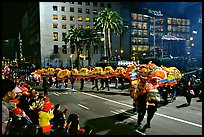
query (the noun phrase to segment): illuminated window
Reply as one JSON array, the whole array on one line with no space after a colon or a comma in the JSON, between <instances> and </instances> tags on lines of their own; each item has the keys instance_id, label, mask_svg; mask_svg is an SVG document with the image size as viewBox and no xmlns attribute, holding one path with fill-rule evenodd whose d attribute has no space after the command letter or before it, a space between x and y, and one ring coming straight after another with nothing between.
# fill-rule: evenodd
<instances>
[{"instance_id":1,"label":"illuminated window","mask_svg":"<svg viewBox=\"0 0 204 137\"><path fill-rule=\"evenodd\" d=\"M143 25L143 29L147 29L147 23L144 23Z\"/></svg>"},{"instance_id":2,"label":"illuminated window","mask_svg":"<svg viewBox=\"0 0 204 137\"><path fill-rule=\"evenodd\" d=\"M172 26L170 25L168 25L168 31L172 31Z\"/></svg>"},{"instance_id":3,"label":"illuminated window","mask_svg":"<svg viewBox=\"0 0 204 137\"><path fill-rule=\"evenodd\" d=\"M62 29L66 29L66 24L62 24Z\"/></svg>"},{"instance_id":4,"label":"illuminated window","mask_svg":"<svg viewBox=\"0 0 204 137\"><path fill-rule=\"evenodd\" d=\"M168 24L172 24L172 18L168 18L167 22Z\"/></svg>"},{"instance_id":5,"label":"illuminated window","mask_svg":"<svg viewBox=\"0 0 204 137\"><path fill-rule=\"evenodd\" d=\"M177 19L175 18L172 19L172 24L176 24L177 23Z\"/></svg>"},{"instance_id":6,"label":"illuminated window","mask_svg":"<svg viewBox=\"0 0 204 137\"><path fill-rule=\"evenodd\" d=\"M74 12L74 7L70 7L70 12Z\"/></svg>"},{"instance_id":7,"label":"illuminated window","mask_svg":"<svg viewBox=\"0 0 204 137\"><path fill-rule=\"evenodd\" d=\"M143 36L145 37L149 36L148 35L147 31L143 31Z\"/></svg>"},{"instance_id":8,"label":"illuminated window","mask_svg":"<svg viewBox=\"0 0 204 137\"><path fill-rule=\"evenodd\" d=\"M65 7L61 7L61 11L65 11Z\"/></svg>"},{"instance_id":9,"label":"illuminated window","mask_svg":"<svg viewBox=\"0 0 204 137\"><path fill-rule=\"evenodd\" d=\"M142 14L138 14L138 20L141 21L142 19Z\"/></svg>"},{"instance_id":10,"label":"illuminated window","mask_svg":"<svg viewBox=\"0 0 204 137\"><path fill-rule=\"evenodd\" d=\"M177 24L180 25L181 25L181 19L177 19Z\"/></svg>"},{"instance_id":11,"label":"illuminated window","mask_svg":"<svg viewBox=\"0 0 204 137\"><path fill-rule=\"evenodd\" d=\"M187 29L187 32L190 32L190 27L185 28Z\"/></svg>"},{"instance_id":12,"label":"illuminated window","mask_svg":"<svg viewBox=\"0 0 204 137\"><path fill-rule=\"evenodd\" d=\"M83 21L83 20L82 16L79 16L78 19L78 21Z\"/></svg>"},{"instance_id":13,"label":"illuminated window","mask_svg":"<svg viewBox=\"0 0 204 137\"><path fill-rule=\"evenodd\" d=\"M181 22L182 25L185 25L185 19L182 19Z\"/></svg>"},{"instance_id":14,"label":"illuminated window","mask_svg":"<svg viewBox=\"0 0 204 137\"><path fill-rule=\"evenodd\" d=\"M66 16L64 15L62 15L62 20L66 20Z\"/></svg>"},{"instance_id":15,"label":"illuminated window","mask_svg":"<svg viewBox=\"0 0 204 137\"><path fill-rule=\"evenodd\" d=\"M109 2L107 5L107 8L111 8L111 4Z\"/></svg>"},{"instance_id":16,"label":"illuminated window","mask_svg":"<svg viewBox=\"0 0 204 137\"><path fill-rule=\"evenodd\" d=\"M142 35L142 31L138 31L138 36L141 37Z\"/></svg>"},{"instance_id":17,"label":"illuminated window","mask_svg":"<svg viewBox=\"0 0 204 137\"><path fill-rule=\"evenodd\" d=\"M82 2L78 2L78 5L82 5Z\"/></svg>"},{"instance_id":18,"label":"illuminated window","mask_svg":"<svg viewBox=\"0 0 204 137\"><path fill-rule=\"evenodd\" d=\"M56 20L58 20L58 15L53 15L53 19Z\"/></svg>"},{"instance_id":19,"label":"illuminated window","mask_svg":"<svg viewBox=\"0 0 204 137\"><path fill-rule=\"evenodd\" d=\"M141 29L142 29L142 23L138 23L138 28Z\"/></svg>"},{"instance_id":20,"label":"illuminated window","mask_svg":"<svg viewBox=\"0 0 204 137\"><path fill-rule=\"evenodd\" d=\"M53 23L53 28L58 28L58 23Z\"/></svg>"},{"instance_id":21,"label":"illuminated window","mask_svg":"<svg viewBox=\"0 0 204 137\"><path fill-rule=\"evenodd\" d=\"M86 22L90 22L90 18L88 17L86 17Z\"/></svg>"},{"instance_id":22,"label":"illuminated window","mask_svg":"<svg viewBox=\"0 0 204 137\"><path fill-rule=\"evenodd\" d=\"M58 32L53 32L53 39L54 41L58 41Z\"/></svg>"},{"instance_id":23,"label":"illuminated window","mask_svg":"<svg viewBox=\"0 0 204 137\"><path fill-rule=\"evenodd\" d=\"M57 6L53 6L53 10L56 11L57 11L58 6L57 8Z\"/></svg>"},{"instance_id":24,"label":"illuminated window","mask_svg":"<svg viewBox=\"0 0 204 137\"><path fill-rule=\"evenodd\" d=\"M134 22L132 22L132 28L136 28L136 23Z\"/></svg>"},{"instance_id":25,"label":"illuminated window","mask_svg":"<svg viewBox=\"0 0 204 137\"><path fill-rule=\"evenodd\" d=\"M70 21L74 21L74 16L70 16Z\"/></svg>"},{"instance_id":26,"label":"illuminated window","mask_svg":"<svg viewBox=\"0 0 204 137\"><path fill-rule=\"evenodd\" d=\"M86 25L86 29L90 29L90 25Z\"/></svg>"},{"instance_id":27,"label":"illuminated window","mask_svg":"<svg viewBox=\"0 0 204 137\"><path fill-rule=\"evenodd\" d=\"M133 51L136 51L137 49L136 45L135 47L134 45L132 48Z\"/></svg>"},{"instance_id":28,"label":"illuminated window","mask_svg":"<svg viewBox=\"0 0 204 137\"><path fill-rule=\"evenodd\" d=\"M90 10L88 9L86 9L86 13L89 14L90 14Z\"/></svg>"},{"instance_id":29,"label":"illuminated window","mask_svg":"<svg viewBox=\"0 0 204 137\"><path fill-rule=\"evenodd\" d=\"M67 54L67 46L66 45L62 45L62 52L63 54Z\"/></svg>"},{"instance_id":30,"label":"illuminated window","mask_svg":"<svg viewBox=\"0 0 204 137\"><path fill-rule=\"evenodd\" d=\"M58 45L54 45L54 54L58 54Z\"/></svg>"},{"instance_id":31,"label":"illuminated window","mask_svg":"<svg viewBox=\"0 0 204 137\"><path fill-rule=\"evenodd\" d=\"M74 24L70 24L70 28L74 28L76 26Z\"/></svg>"},{"instance_id":32,"label":"illuminated window","mask_svg":"<svg viewBox=\"0 0 204 137\"><path fill-rule=\"evenodd\" d=\"M173 26L172 29L174 31L178 30L177 29L176 26Z\"/></svg>"},{"instance_id":33,"label":"illuminated window","mask_svg":"<svg viewBox=\"0 0 204 137\"><path fill-rule=\"evenodd\" d=\"M190 25L190 20L186 20L186 25Z\"/></svg>"},{"instance_id":34,"label":"illuminated window","mask_svg":"<svg viewBox=\"0 0 204 137\"><path fill-rule=\"evenodd\" d=\"M82 13L82 8L78 8L78 13Z\"/></svg>"},{"instance_id":35,"label":"illuminated window","mask_svg":"<svg viewBox=\"0 0 204 137\"><path fill-rule=\"evenodd\" d=\"M132 20L136 20L137 18L137 14L133 13L132 14Z\"/></svg>"},{"instance_id":36,"label":"illuminated window","mask_svg":"<svg viewBox=\"0 0 204 137\"><path fill-rule=\"evenodd\" d=\"M97 14L97 10L93 10L93 14Z\"/></svg>"},{"instance_id":37,"label":"illuminated window","mask_svg":"<svg viewBox=\"0 0 204 137\"><path fill-rule=\"evenodd\" d=\"M83 27L83 25L79 24L78 27L80 29L84 28Z\"/></svg>"},{"instance_id":38,"label":"illuminated window","mask_svg":"<svg viewBox=\"0 0 204 137\"><path fill-rule=\"evenodd\" d=\"M97 6L97 2L93 2L93 6Z\"/></svg>"}]
</instances>

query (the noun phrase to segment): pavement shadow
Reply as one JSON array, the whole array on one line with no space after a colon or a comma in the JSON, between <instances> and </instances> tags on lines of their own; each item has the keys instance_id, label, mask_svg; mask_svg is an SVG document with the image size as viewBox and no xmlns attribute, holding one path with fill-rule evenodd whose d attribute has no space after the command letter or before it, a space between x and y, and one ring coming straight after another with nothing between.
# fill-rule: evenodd
<instances>
[{"instance_id":1,"label":"pavement shadow","mask_svg":"<svg viewBox=\"0 0 204 137\"><path fill-rule=\"evenodd\" d=\"M135 115L134 111L135 110L131 109L124 112L117 114L116 114L112 116L102 117L88 120L83 124L86 125L93 127L93 132L99 135L140 135L140 133L134 132L135 128L136 119L135 122L130 122L124 121L127 119L134 115Z\"/></svg>"},{"instance_id":2,"label":"pavement shadow","mask_svg":"<svg viewBox=\"0 0 204 137\"><path fill-rule=\"evenodd\" d=\"M175 107L180 108L190 106L186 103L182 104Z\"/></svg>"}]
</instances>

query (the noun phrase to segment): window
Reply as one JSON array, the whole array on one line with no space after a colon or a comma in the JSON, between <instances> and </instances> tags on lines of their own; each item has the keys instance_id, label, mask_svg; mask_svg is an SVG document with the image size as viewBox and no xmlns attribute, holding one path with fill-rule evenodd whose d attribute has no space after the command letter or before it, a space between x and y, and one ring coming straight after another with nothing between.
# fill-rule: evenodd
<instances>
[{"instance_id":1,"label":"window","mask_svg":"<svg viewBox=\"0 0 204 137\"><path fill-rule=\"evenodd\" d=\"M97 6L97 2L93 2L93 6Z\"/></svg>"},{"instance_id":2,"label":"window","mask_svg":"<svg viewBox=\"0 0 204 137\"><path fill-rule=\"evenodd\" d=\"M62 29L66 29L66 24L62 24Z\"/></svg>"},{"instance_id":3,"label":"window","mask_svg":"<svg viewBox=\"0 0 204 137\"><path fill-rule=\"evenodd\" d=\"M78 13L82 13L82 8L78 8Z\"/></svg>"},{"instance_id":4,"label":"window","mask_svg":"<svg viewBox=\"0 0 204 137\"><path fill-rule=\"evenodd\" d=\"M74 2L70 2L70 4L74 4Z\"/></svg>"},{"instance_id":5,"label":"window","mask_svg":"<svg viewBox=\"0 0 204 137\"><path fill-rule=\"evenodd\" d=\"M86 17L86 22L90 22L90 17Z\"/></svg>"},{"instance_id":6,"label":"window","mask_svg":"<svg viewBox=\"0 0 204 137\"><path fill-rule=\"evenodd\" d=\"M172 22L172 18L168 18L167 22L169 23L167 24L171 24Z\"/></svg>"},{"instance_id":7,"label":"window","mask_svg":"<svg viewBox=\"0 0 204 137\"><path fill-rule=\"evenodd\" d=\"M76 26L74 24L70 24L70 28L74 28Z\"/></svg>"},{"instance_id":8,"label":"window","mask_svg":"<svg viewBox=\"0 0 204 137\"><path fill-rule=\"evenodd\" d=\"M66 33L64 31L62 34L62 40L66 37Z\"/></svg>"},{"instance_id":9,"label":"window","mask_svg":"<svg viewBox=\"0 0 204 137\"><path fill-rule=\"evenodd\" d=\"M65 11L65 7L61 7L61 11Z\"/></svg>"},{"instance_id":10,"label":"window","mask_svg":"<svg viewBox=\"0 0 204 137\"><path fill-rule=\"evenodd\" d=\"M58 41L58 32L53 32L53 39L54 41Z\"/></svg>"},{"instance_id":11,"label":"window","mask_svg":"<svg viewBox=\"0 0 204 137\"><path fill-rule=\"evenodd\" d=\"M58 23L53 23L53 28L58 28Z\"/></svg>"},{"instance_id":12,"label":"window","mask_svg":"<svg viewBox=\"0 0 204 137\"><path fill-rule=\"evenodd\" d=\"M137 18L137 14L133 13L132 16L132 20L136 20Z\"/></svg>"},{"instance_id":13,"label":"window","mask_svg":"<svg viewBox=\"0 0 204 137\"><path fill-rule=\"evenodd\" d=\"M56 11L57 11L57 6L53 6L53 10Z\"/></svg>"},{"instance_id":14,"label":"window","mask_svg":"<svg viewBox=\"0 0 204 137\"><path fill-rule=\"evenodd\" d=\"M53 19L56 20L58 20L58 15L53 15Z\"/></svg>"},{"instance_id":15,"label":"window","mask_svg":"<svg viewBox=\"0 0 204 137\"><path fill-rule=\"evenodd\" d=\"M143 25L143 29L147 29L147 23L144 23Z\"/></svg>"},{"instance_id":16,"label":"window","mask_svg":"<svg viewBox=\"0 0 204 137\"><path fill-rule=\"evenodd\" d=\"M90 29L90 25L86 25L86 29Z\"/></svg>"},{"instance_id":17,"label":"window","mask_svg":"<svg viewBox=\"0 0 204 137\"><path fill-rule=\"evenodd\" d=\"M86 13L89 14L90 14L90 9L86 9Z\"/></svg>"},{"instance_id":18,"label":"window","mask_svg":"<svg viewBox=\"0 0 204 137\"><path fill-rule=\"evenodd\" d=\"M97 14L97 10L93 10L93 14Z\"/></svg>"},{"instance_id":19,"label":"window","mask_svg":"<svg viewBox=\"0 0 204 137\"><path fill-rule=\"evenodd\" d=\"M78 5L82 5L82 2L78 2Z\"/></svg>"},{"instance_id":20,"label":"window","mask_svg":"<svg viewBox=\"0 0 204 137\"><path fill-rule=\"evenodd\" d=\"M67 54L67 46L66 45L62 45L62 52L63 54Z\"/></svg>"},{"instance_id":21,"label":"window","mask_svg":"<svg viewBox=\"0 0 204 137\"><path fill-rule=\"evenodd\" d=\"M111 8L111 4L109 2L107 5L107 8Z\"/></svg>"},{"instance_id":22,"label":"window","mask_svg":"<svg viewBox=\"0 0 204 137\"><path fill-rule=\"evenodd\" d=\"M58 54L58 45L54 45L54 54Z\"/></svg>"},{"instance_id":23,"label":"window","mask_svg":"<svg viewBox=\"0 0 204 137\"><path fill-rule=\"evenodd\" d=\"M104 7L104 3L100 3L100 7Z\"/></svg>"},{"instance_id":24,"label":"window","mask_svg":"<svg viewBox=\"0 0 204 137\"><path fill-rule=\"evenodd\" d=\"M79 16L78 19L78 21L83 21L83 20L82 16Z\"/></svg>"},{"instance_id":25,"label":"window","mask_svg":"<svg viewBox=\"0 0 204 137\"><path fill-rule=\"evenodd\" d=\"M88 7L90 4L90 2L85 2L85 3Z\"/></svg>"},{"instance_id":26,"label":"window","mask_svg":"<svg viewBox=\"0 0 204 137\"><path fill-rule=\"evenodd\" d=\"M79 24L78 27L80 29L84 28L83 27L83 25Z\"/></svg>"},{"instance_id":27,"label":"window","mask_svg":"<svg viewBox=\"0 0 204 137\"><path fill-rule=\"evenodd\" d=\"M74 7L70 7L70 12L74 12Z\"/></svg>"},{"instance_id":28,"label":"window","mask_svg":"<svg viewBox=\"0 0 204 137\"><path fill-rule=\"evenodd\" d=\"M74 16L70 16L70 21L74 21Z\"/></svg>"},{"instance_id":29,"label":"window","mask_svg":"<svg viewBox=\"0 0 204 137\"><path fill-rule=\"evenodd\" d=\"M62 15L62 20L66 20L66 16L64 15Z\"/></svg>"}]
</instances>

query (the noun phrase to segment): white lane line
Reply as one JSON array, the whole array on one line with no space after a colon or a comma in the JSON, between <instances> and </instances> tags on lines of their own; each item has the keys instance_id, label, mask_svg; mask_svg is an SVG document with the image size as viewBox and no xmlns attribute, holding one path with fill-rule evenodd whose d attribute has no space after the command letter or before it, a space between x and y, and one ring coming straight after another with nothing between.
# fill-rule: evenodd
<instances>
[{"instance_id":1,"label":"white lane line","mask_svg":"<svg viewBox=\"0 0 204 137\"><path fill-rule=\"evenodd\" d=\"M84 106L80 104L78 104L79 106L88 110L89 108Z\"/></svg>"},{"instance_id":2,"label":"white lane line","mask_svg":"<svg viewBox=\"0 0 204 137\"><path fill-rule=\"evenodd\" d=\"M162 114L158 113L156 113L154 114L160 116L171 119L172 120L178 121L184 123L195 126L202 128L202 125L191 122L176 118ZM126 104L122 103L112 100L98 96L83 92L80 93L84 94L97 98L111 102L122 105L128 107L133 108L133 106Z\"/></svg>"},{"instance_id":3,"label":"white lane line","mask_svg":"<svg viewBox=\"0 0 204 137\"><path fill-rule=\"evenodd\" d=\"M54 92L52 93L55 94L57 96L58 96L60 95Z\"/></svg>"},{"instance_id":4,"label":"white lane line","mask_svg":"<svg viewBox=\"0 0 204 137\"><path fill-rule=\"evenodd\" d=\"M160 116L163 117L167 118L178 121L188 124L202 128L202 125L201 125L191 122L184 120L172 117L162 114L158 113L155 113L155 114Z\"/></svg>"}]
</instances>

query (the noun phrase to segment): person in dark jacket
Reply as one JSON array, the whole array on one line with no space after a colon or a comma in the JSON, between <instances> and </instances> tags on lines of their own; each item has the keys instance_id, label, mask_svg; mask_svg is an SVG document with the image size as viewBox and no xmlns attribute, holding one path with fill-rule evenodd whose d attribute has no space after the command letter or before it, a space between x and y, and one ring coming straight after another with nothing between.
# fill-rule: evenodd
<instances>
[{"instance_id":1,"label":"person in dark jacket","mask_svg":"<svg viewBox=\"0 0 204 137\"><path fill-rule=\"evenodd\" d=\"M48 95L48 93L49 85L47 80L46 77L43 77L43 82L42 86L44 91L44 95Z\"/></svg>"},{"instance_id":2,"label":"person in dark jacket","mask_svg":"<svg viewBox=\"0 0 204 137\"><path fill-rule=\"evenodd\" d=\"M82 91L84 87L84 82L85 82L84 78L81 78L80 80L81 88L80 86L80 91Z\"/></svg>"}]
</instances>

